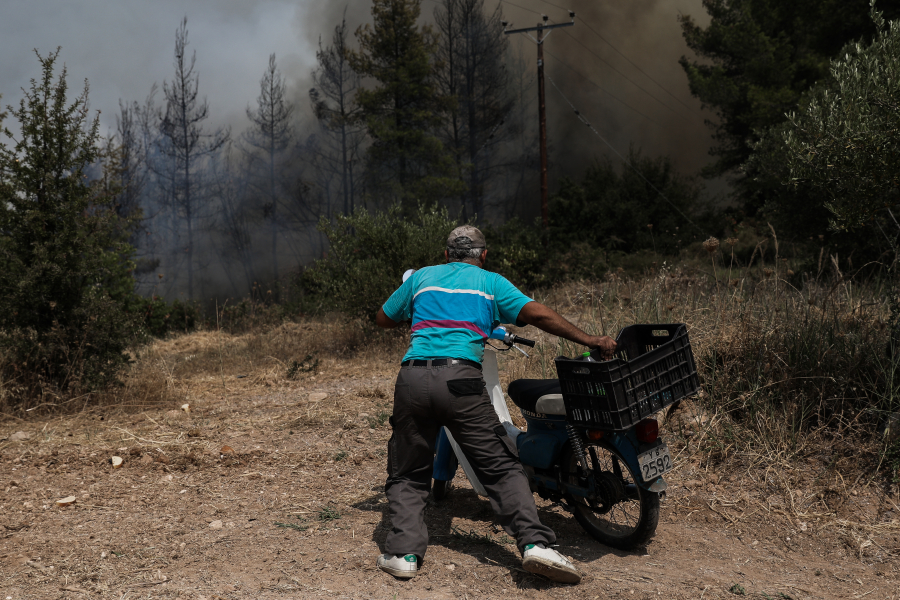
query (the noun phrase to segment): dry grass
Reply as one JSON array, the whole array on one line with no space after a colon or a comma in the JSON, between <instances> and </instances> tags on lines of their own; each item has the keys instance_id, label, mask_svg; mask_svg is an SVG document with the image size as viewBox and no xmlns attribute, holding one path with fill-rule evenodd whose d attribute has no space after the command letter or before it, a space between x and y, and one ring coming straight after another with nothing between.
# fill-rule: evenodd
<instances>
[{"instance_id":1,"label":"dry grass","mask_svg":"<svg viewBox=\"0 0 900 600\"><path fill-rule=\"evenodd\" d=\"M688 402L670 428L714 461L737 457L746 464L777 464L831 445L856 444L858 467L872 470L882 457L883 444L870 434L884 413L899 409L893 396L892 365L880 350L886 347L889 310L879 289L854 283L832 265L796 286L786 263L777 260L778 269L759 266L751 270L730 267L720 259L709 261L716 269L666 266L637 280L612 273L603 282L574 282L543 292L536 297L588 331L615 336L622 327L636 323L687 323L704 388L698 401ZM405 333L376 331L370 324L336 316L257 326L239 334L213 329L160 340L140 349L118 388L65 401L48 399L37 411L83 412L93 407L134 410L157 406L176 407L193 399L259 388L294 392L340 380L366 379L373 373L387 373L395 369L409 339ZM573 344L528 328L522 334L540 341L528 361L513 351L500 358L503 385L515 379L555 377L554 357L580 353ZM297 425L329 422L340 423L356 417L353 410L337 401L319 407L314 400L294 419ZM389 401L389 390L372 390L373 397Z\"/></svg>"},{"instance_id":2,"label":"dry grass","mask_svg":"<svg viewBox=\"0 0 900 600\"><path fill-rule=\"evenodd\" d=\"M103 391L65 399L47 397L26 411L17 411L3 404L3 387L0 385L0 415L14 419L41 414L69 415L93 411L108 412L113 409L132 411L157 407L177 407L193 398L257 386L276 389L298 389L317 381L321 383L334 378L366 373L373 365L392 358L398 362L408 339L404 332L375 332L370 324L345 320L337 314L323 318L261 326L257 329L237 334L214 330L200 331L156 341L135 350L133 363L123 372L120 385Z\"/></svg>"},{"instance_id":3,"label":"dry grass","mask_svg":"<svg viewBox=\"0 0 900 600\"><path fill-rule=\"evenodd\" d=\"M886 355L889 311L883 292L872 285L860 286L834 269L796 285L787 280L788 265L781 263L782 272L763 267L752 270L728 269L666 268L640 279L626 279L612 273L604 282L576 282L555 288L537 299L552 307L589 332L614 336L622 327L637 323L687 323L703 389L698 402L686 403L678 426L702 440L703 449L716 459L739 455L748 460L762 460L770 464L810 451L810 446L850 439L867 441L860 449L866 468L875 467L880 457L881 440L872 440L871 432L886 413L896 411L900 405L893 396L893 367ZM559 355L574 356L583 350L570 343L528 328L522 335L539 339L531 361L503 359L505 381L523 377L554 377L553 358Z\"/></svg>"},{"instance_id":4,"label":"dry grass","mask_svg":"<svg viewBox=\"0 0 900 600\"><path fill-rule=\"evenodd\" d=\"M832 267L796 285L787 280L788 265L781 263L779 272L762 266L752 270L731 269L667 268L637 280L612 275L602 282L573 282L536 297L589 332L614 336L623 326L639 323L687 323L703 390L698 398L684 402L668 422L659 414L677 463L691 473L716 473L750 491L742 497L725 497L711 508L738 529L748 519L785 519L799 531L828 529L844 536L846 546L859 555L874 551L875 535L898 534L900 519L879 520L876 514L865 514L845 499L867 492L883 500L890 511L898 495L895 464L890 464L892 442L878 433L886 418L900 409L896 393L897 364L887 357L889 308L884 291L875 284L859 285ZM553 359L558 355L575 356L584 349L527 327L521 334L539 341L529 361L508 353L499 361L504 388L512 379L554 377ZM674 482L684 478L685 473L674 473ZM510 402L510 413L519 414Z\"/></svg>"},{"instance_id":5,"label":"dry grass","mask_svg":"<svg viewBox=\"0 0 900 600\"><path fill-rule=\"evenodd\" d=\"M900 520L862 513L849 499L857 488L868 497L896 501L897 493L883 494L875 472L884 445L871 433L879 411L890 409L880 350L885 346L888 309L876 288L860 287L833 272L795 287L774 271L767 279L763 270L719 272L683 267L632 280L615 274L600 282L572 282L537 297L587 330L613 335L632 323L686 322L704 384L702 398L686 402L665 427L678 467L671 480L681 487L687 479L717 475L741 491L717 497L708 507L736 528L761 517L784 519L800 530L828 528L845 536L847 545L863 556L883 536L900 532ZM264 326L241 333L204 331L157 341L139 350L120 387L90 401L82 397L62 407L49 406L35 411L74 409L6 428L33 431L38 454L57 444L135 449L137 453L188 464L220 460L222 439L280 438L312 431L327 432L337 440L331 449L311 447L304 461L311 469L330 462L380 460L384 449L357 441L372 429L382 434L391 402L390 384L409 337L403 332L378 332L337 316ZM528 327L520 333L540 341L528 360L513 351L500 357L502 384L523 377L555 377L553 357L578 353L580 349ZM190 415L178 410L184 402L192 406ZM7 416L14 421L29 415Z\"/></svg>"},{"instance_id":6,"label":"dry grass","mask_svg":"<svg viewBox=\"0 0 900 600\"><path fill-rule=\"evenodd\" d=\"M861 438L860 431L877 423L883 413L899 409L891 393L893 368L881 350L886 346L888 309L880 290L848 280L834 266L797 286L788 282L789 265L779 261L779 270L760 266L755 269L664 267L637 280L612 273L603 282L574 282L540 293L536 299L550 305L587 331L615 336L622 327L635 323L682 322L688 326L704 389L698 402L687 403L677 424L680 433L696 435L695 440L713 459L734 456L771 463L807 452L811 444ZM407 333L375 331L370 324L336 316L264 325L236 334L214 329L160 340L138 350L135 360L123 377L123 385L100 394L65 400L48 399L38 410L85 410L91 406L139 409L154 406L174 407L193 398L251 387L292 390L395 368L408 340ZM522 333L539 341L529 361L513 351L500 357L503 384L521 377L545 378L556 376L553 360L558 355L576 356L582 349L529 327ZM330 416L309 405L306 420L342 421L341 406L329 404ZM879 443L865 445L866 459L879 460Z\"/></svg>"}]
</instances>

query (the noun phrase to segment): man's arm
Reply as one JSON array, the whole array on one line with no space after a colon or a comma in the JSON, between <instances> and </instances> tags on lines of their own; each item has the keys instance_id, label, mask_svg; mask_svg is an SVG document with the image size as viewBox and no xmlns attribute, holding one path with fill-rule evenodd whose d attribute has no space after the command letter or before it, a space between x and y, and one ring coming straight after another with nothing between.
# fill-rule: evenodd
<instances>
[{"instance_id":1,"label":"man's arm","mask_svg":"<svg viewBox=\"0 0 900 600\"><path fill-rule=\"evenodd\" d=\"M538 302L532 300L519 311L518 320L534 326L546 332L592 348L598 348L603 358L611 358L617 343L608 336L593 336L588 334L580 329L553 310Z\"/></svg>"},{"instance_id":2,"label":"man's arm","mask_svg":"<svg viewBox=\"0 0 900 600\"><path fill-rule=\"evenodd\" d=\"M376 325L383 328L388 329L396 328L399 324L399 322L395 322L386 315L383 309L384 308L380 308L376 314Z\"/></svg>"}]
</instances>

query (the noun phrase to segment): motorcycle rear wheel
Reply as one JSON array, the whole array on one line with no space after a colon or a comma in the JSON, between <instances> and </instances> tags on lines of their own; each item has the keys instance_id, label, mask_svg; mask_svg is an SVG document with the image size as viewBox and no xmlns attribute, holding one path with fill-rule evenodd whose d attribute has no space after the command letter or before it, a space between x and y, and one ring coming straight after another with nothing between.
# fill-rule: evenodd
<instances>
[{"instance_id":1,"label":"motorcycle rear wheel","mask_svg":"<svg viewBox=\"0 0 900 600\"><path fill-rule=\"evenodd\" d=\"M660 503L659 494L644 489L637 485L637 474L632 471L616 449L602 442L584 445L588 476L594 479L601 491L601 498L594 500L568 495L566 498L569 508L581 526L593 537L605 545L622 550L629 550L646 545L655 533L658 524ZM581 459L568 446L562 458L562 476L567 483L585 486L585 479L580 469Z\"/></svg>"}]
</instances>

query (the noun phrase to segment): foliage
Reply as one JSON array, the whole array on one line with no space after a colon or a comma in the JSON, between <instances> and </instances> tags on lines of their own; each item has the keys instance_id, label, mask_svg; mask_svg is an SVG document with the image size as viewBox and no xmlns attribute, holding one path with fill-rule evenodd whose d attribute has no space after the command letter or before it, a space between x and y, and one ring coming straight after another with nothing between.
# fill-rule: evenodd
<instances>
[{"instance_id":1,"label":"foliage","mask_svg":"<svg viewBox=\"0 0 900 600\"><path fill-rule=\"evenodd\" d=\"M694 220L708 216L701 194L702 189L695 180L677 172L667 157L652 158L642 156L633 149L628 158L635 171L624 164L618 173L610 161L600 161L589 170L580 184L564 179L559 191L550 201L550 244L562 254L575 243L587 244L591 248L602 249L607 253L617 252L630 253L643 249L650 249L663 254L675 254L703 234L682 215L686 215ZM647 180L666 195L667 201L643 180Z\"/></svg>"},{"instance_id":2,"label":"foliage","mask_svg":"<svg viewBox=\"0 0 900 600\"><path fill-rule=\"evenodd\" d=\"M176 33L174 57L175 75L171 83L164 83L163 90L166 101L166 109L159 123L160 136L156 141L156 149L169 163L159 171L168 181L172 198L169 209L174 211L173 217L184 218L186 240L185 257L188 282L187 298L194 299L195 240L199 217L203 215L203 208L210 200L201 183L200 166L203 161L215 155L229 139L229 130L220 129L208 134L202 124L208 117L208 103L199 97L199 74L194 70L196 56L187 57L188 34L186 16Z\"/></svg>"},{"instance_id":3,"label":"foliage","mask_svg":"<svg viewBox=\"0 0 900 600\"><path fill-rule=\"evenodd\" d=\"M482 228L488 247L488 253L485 267L502 275L515 285L527 288L537 287L545 283L547 279L545 269L547 265L546 254L543 245L543 237L538 224L528 225L515 217L500 226L489 225Z\"/></svg>"},{"instance_id":4,"label":"foliage","mask_svg":"<svg viewBox=\"0 0 900 600\"><path fill-rule=\"evenodd\" d=\"M716 114L716 119L712 123L716 145L710 152L718 159L705 171L710 177L731 173L737 177L738 192L750 211L755 211L766 198L765 189L757 189L755 172L739 168L746 163L761 131L784 121L785 114L796 107L802 93L828 74L828 61L838 55L844 45L872 33L874 28L867 16L867 0L798 0L790 3L777 0L703 0L703 5L711 19L707 27L701 27L689 16L682 16L681 23L685 40L698 59L681 58L680 62L687 75L692 93ZM892 15L900 14L900 1L884 0L879 4Z\"/></svg>"},{"instance_id":5,"label":"foliage","mask_svg":"<svg viewBox=\"0 0 900 600\"><path fill-rule=\"evenodd\" d=\"M873 17L879 30L870 45L857 44L847 50L846 54L832 63L832 82L819 86L811 92L802 111L790 114L787 125L772 134L782 142L792 185L810 185L816 190L833 216L831 224L836 229L854 229L866 224L897 204L900 187L900 61L900 20L886 24L881 14L873 10Z\"/></svg>"},{"instance_id":6,"label":"foliage","mask_svg":"<svg viewBox=\"0 0 900 600\"><path fill-rule=\"evenodd\" d=\"M754 173L756 190L761 196L757 221L765 231L770 223L783 239L789 240L796 253L807 257L806 261L813 265L821 260L819 253L826 249L828 256L836 255L848 261L848 266L878 262L884 253L891 250L891 245L880 228L887 224L883 218L854 229L835 229L830 225L835 215L825 207L826 194L811 182L791 181L791 161L788 155L789 151L784 142L784 131L788 124L781 124L766 132L754 147L754 153L748 161L747 170Z\"/></svg>"},{"instance_id":7,"label":"foliage","mask_svg":"<svg viewBox=\"0 0 900 600\"><path fill-rule=\"evenodd\" d=\"M327 236L330 248L327 258L318 261L304 273L304 284L318 299L320 308L343 311L353 316L361 316L373 320L378 309L400 285L404 271L443 263L447 235L458 223L450 217L446 208L419 206L415 214L407 218L399 204L373 214L360 208L350 216L338 215L335 224L323 219L318 228Z\"/></svg>"},{"instance_id":8,"label":"foliage","mask_svg":"<svg viewBox=\"0 0 900 600\"><path fill-rule=\"evenodd\" d=\"M9 108L17 123L18 137L6 128L3 133L15 142L12 148L0 146L0 342L5 355L1 375L17 389L20 403L40 394L91 391L114 381L119 368L129 360L125 350L140 331L127 307L133 296L133 286L129 223L116 213L116 189L105 180L87 182L88 170L103 157L99 148L98 119L88 117L88 87L69 105L65 67L54 82L54 68L59 50L39 58L43 75L32 83L17 109Z\"/></svg>"},{"instance_id":9,"label":"foliage","mask_svg":"<svg viewBox=\"0 0 900 600\"><path fill-rule=\"evenodd\" d=\"M369 191L382 203L400 203L407 214L414 215L418 201L430 202L457 195L464 189L453 175L453 160L435 134L453 100L439 94L434 81L434 69L430 57L434 54L436 43L431 26L417 26L420 10L420 0L373 0L372 15L375 23L362 26L355 32L361 50L348 52L350 66L361 75L370 77L377 81L375 88L360 88L356 94L356 102L373 142L366 157Z\"/></svg>"},{"instance_id":10,"label":"foliage","mask_svg":"<svg viewBox=\"0 0 900 600\"><path fill-rule=\"evenodd\" d=\"M484 227L489 249L487 268L497 271L516 284L528 288L542 287L568 280L599 280L613 266L631 266L659 261L661 255L673 256L701 237L700 231L716 231L716 214L702 195L702 187L693 179L676 173L670 160L664 157L653 159L632 151L629 160L638 172L666 195L668 202L625 164L618 173L610 161L600 161L588 171L581 183L564 180L559 191L550 201L551 228L543 235L538 222L530 226L514 218L501 226ZM686 214L697 226L686 220ZM651 259L643 256L652 252Z\"/></svg>"},{"instance_id":11,"label":"foliage","mask_svg":"<svg viewBox=\"0 0 900 600\"><path fill-rule=\"evenodd\" d=\"M160 338L165 337L171 333L193 331L198 325L200 321L199 311L196 305L176 300L170 303L155 295L149 298L135 297L129 305L129 310L139 316L139 321L144 331L149 335Z\"/></svg>"},{"instance_id":12,"label":"foliage","mask_svg":"<svg viewBox=\"0 0 900 600\"><path fill-rule=\"evenodd\" d=\"M483 218L485 187L501 166L496 148L509 135L510 125L498 134L499 127L508 117L513 105L510 75L505 63L510 37L502 34L503 26L502 4L498 4L490 14L485 12L484 0L442 0L435 10L435 23L440 34L435 56L439 65L436 74L437 84L442 93L457 100L455 108L446 120L440 136L452 153L458 178L467 183L466 195L461 199L463 219L472 214Z\"/></svg>"}]
</instances>

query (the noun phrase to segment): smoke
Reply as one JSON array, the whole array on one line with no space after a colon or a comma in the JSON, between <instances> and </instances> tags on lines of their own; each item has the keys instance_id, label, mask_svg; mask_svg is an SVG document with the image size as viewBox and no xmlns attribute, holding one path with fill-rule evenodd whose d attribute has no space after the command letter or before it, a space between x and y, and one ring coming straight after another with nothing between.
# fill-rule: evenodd
<instances>
[{"instance_id":1,"label":"smoke","mask_svg":"<svg viewBox=\"0 0 900 600\"><path fill-rule=\"evenodd\" d=\"M593 0L554 0L552 5L542 0L499 1L510 29L534 27L545 13L551 23L569 22L568 8L577 13L574 26L552 31L544 45L551 191L563 177L579 178L599 158L608 157L618 162L617 152L625 156L632 147L650 156L668 155L682 172L694 174L710 162L711 130L703 122L712 116L689 91L687 79L677 60L683 55L694 56L683 40L678 15L690 15L702 25L709 21L701 0L636 0L600 3ZM314 46L320 38L327 45L334 27L346 15L350 31L370 21L371 0L350 0L346 2L315 2L297 19L298 35ZM536 72L536 44L522 33L511 35L510 51L525 70L524 75L533 77ZM440 0L422 0L422 23L431 23ZM299 78L296 96L305 110L308 74L295 74ZM520 115L537 123L537 90L534 86L535 102L515 108L532 114ZM613 148L609 147L575 115L570 102ZM491 12L497 5L497 0L486 0L485 9ZM712 182L713 191L722 191L724 182Z\"/></svg>"},{"instance_id":2,"label":"smoke","mask_svg":"<svg viewBox=\"0 0 900 600\"><path fill-rule=\"evenodd\" d=\"M49 0L39 3L11 3L0 22L5 51L0 63L2 104L18 104L19 91L40 68L31 50L36 47L44 54L62 45L61 60L68 66L70 91L78 92L85 77L91 82L91 107L102 110L101 121L105 131L114 132L118 101L143 101L153 84L172 79L175 32L182 17L188 15L189 52L196 52L201 96L208 99L210 111L207 130L229 126L237 139L249 125L244 108L255 105L260 79L273 51L288 87L288 97L294 102L298 140L302 141L317 131L308 96L319 42L328 47L335 28L345 16L350 33L371 20L371 0L324 1L254 0L162 0L151 4L128 0L90 3L77 8L62 0ZM702 23L707 17L700 0L635 0L601 3L590 0L551 0L576 12L575 26L552 31L544 46L551 192L563 177L579 178L596 159L616 156L573 112L570 102L620 154L632 146L651 156L670 155L682 172L693 173L709 162L708 150L712 143L699 102L692 98L677 58L690 53L683 40L677 17L688 13ZM551 23L568 22L568 11L541 0L502 0L502 11L512 27L532 27L547 13ZM218 272L227 268L217 264L223 243L210 241L222 232L213 231L200 254L207 258L205 296L217 295L220 288L239 295L238 285ZM527 81L535 76L536 45L523 34L511 35L509 64ZM314 231L303 231L298 245L281 264L321 252L320 239ZM159 287L173 279L180 265L165 263L149 278L170 297L179 295L178 285ZM267 279L263 224L252 224L258 276ZM526 90L534 98L517 106L514 120L537 125L537 87ZM519 209L534 213L537 205L537 165L533 165ZM422 0L422 23L432 23L439 0ZM294 179L314 177L314 165L297 160ZM486 11L493 11L499 0L486 0Z\"/></svg>"},{"instance_id":3,"label":"smoke","mask_svg":"<svg viewBox=\"0 0 900 600\"><path fill-rule=\"evenodd\" d=\"M669 155L683 172L695 173L709 162L708 151L712 143L709 128L702 122L710 115L701 111L700 102L691 96L685 75L677 61L683 55L693 55L684 42L677 18L679 14L689 14L702 23L707 16L699 0L632 0L628 2L599 3L588 0L574 0L568 5L576 14L575 25L552 31L544 44L548 127L551 167L551 187L563 176L577 177L600 156L618 159L610 148L577 117L569 103L603 136L616 151L625 155L631 146L649 155ZM512 28L534 27L541 20L540 13L548 15L551 23L569 22L568 13L539 0L516 1L521 8L502 2L504 13ZM536 62L535 44L522 34L515 34L514 46L531 60L532 70Z\"/></svg>"},{"instance_id":4,"label":"smoke","mask_svg":"<svg viewBox=\"0 0 900 600\"><path fill-rule=\"evenodd\" d=\"M682 172L695 174L710 161L711 131L703 122L711 116L690 93L686 77L677 60L683 55L693 56L683 39L677 16L687 13L703 25L709 19L700 0L631 0L627 2L598 3L593 0L553 0L552 4L542 0L499 1L510 29L534 27L545 13L551 23L569 22L568 8L577 13L574 26L552 31L544 44L550 180L551 192L563 177L580 178L588 167L604 156L618 162L617 152L626 156L631 147L651 156L668 155ZM308 46L316 46L320 39L328 46L334 27L346 16L350 32L371 20L371 0L349 0L345 2L314 2L297 17L298 37L305 39ZM536 71L536 44L523 34L511 35L510 66L522 69L522 77L534 79ZM311 83L308 73L292 73L295 82L294 97L302 110L308 111L307 93ZM533 89L534 100L516 107L518 119L537 128L537 85ZM421 22L431 24L440 0L422 0ZM607 142L609 146L577 117L570 102ZM529 213L537 209L537 193L523 208ZM498 0L486 1L484 10L493 12ZM712 191L724 191L724 181L711 184Z\"/></svg>"}]
</instances>

